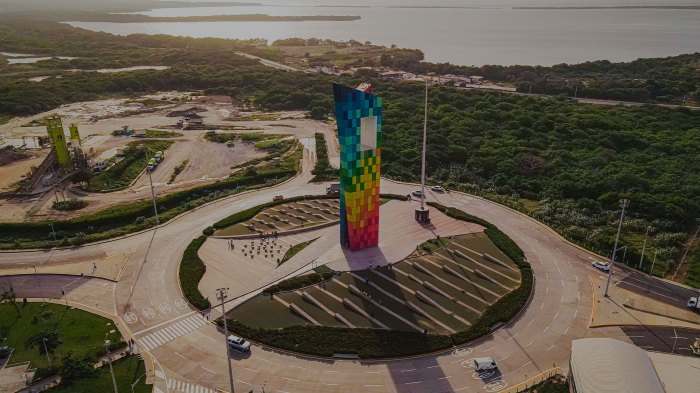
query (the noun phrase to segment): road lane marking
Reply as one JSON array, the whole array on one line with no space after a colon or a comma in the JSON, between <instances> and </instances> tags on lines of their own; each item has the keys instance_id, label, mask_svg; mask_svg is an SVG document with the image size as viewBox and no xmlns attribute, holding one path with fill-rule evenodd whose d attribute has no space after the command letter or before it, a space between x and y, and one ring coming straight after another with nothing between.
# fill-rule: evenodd
<instances>
[{"instance_id":1,"label":"road lane marking","mask_svg":"<svg viewBox=\"0 0 700 393\"><path fill-rule=\"evenodd\" d=\"M534 340L528 343L529 344L524 345L524 348L527 348L528 347L534 343Z\"/></svg>"},{"instance_id":2,"label":"road lane marking","mask_svg":"<svg viewBox=\"0 0 700 393\"><path fill-rule=\"evenodd\" d=\"M146 350L150 350L163 345L187 334L203 326L207 325L208 322L203 319L197 312L184 319L174 322L174 325L165 327L159 330L141 337L137 339L138 343ZM140 334L140 332L135 334Z\"/></svg>"},{"instance_id":3,"label":"road lane marking","mask_svg":"<svg viewBox=\"0 0 700 393\"><path fill-rule=\"evenodd\" d=\"M555 345L551 345L546 351L547 352L551 350L554 346Z\"/></svg>"}]
</instances>

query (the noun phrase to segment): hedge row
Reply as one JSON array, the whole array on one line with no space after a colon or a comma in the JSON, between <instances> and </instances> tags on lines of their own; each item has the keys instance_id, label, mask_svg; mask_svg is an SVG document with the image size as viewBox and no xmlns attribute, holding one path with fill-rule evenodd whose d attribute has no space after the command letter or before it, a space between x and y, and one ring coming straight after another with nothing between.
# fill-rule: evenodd
<instances>
[{"instance_id":1,"label":"hedge row","mask_svg":"<svg viewBox=\"0 0 700 393\"><path fill-rule=\"evenodd\" d=\"M152 201L146 200L108 208L93 214L68 220L47 222L0 223L0 243L14 243L17 249L22 246L21 242L45 242L44 246L48 247L56 245L46 240L51 239L49 223L53 224L58 239L67 238L75 238L75 240L60 245L80 244L115 237L151 227L155 224ZM297 174L292 169L260 174L248 175L217 182L213 184L171 194L157 198L160 222L165 222L179 214L219 197L224 193L235 192L271 183L278 183Z\"/></svg>"},{"instance_id":2,"label":"hedge row","mask_svg":"<svg viewBox=\"0 0 700 393\"><path fill-rule=\"evenodd\" d=\"M198 288L199 283L206 271L206 266L202 260L198 257L198 251L208 237L200 236L192 241L185 250L179 268L179 278L182 290L186 299L195 307L200 310L204 310L210 308L211 304L209 300L203 297Z\"/></svg>"},{"instance_id":3,"label":"hedge row","mask_svg":"<svg viewBox=\"0 0 700 393\"><path fill-rule=\"evenodd\" d=\"M363 358L383 358L407 356L436 351L459 345L486 335L500 324L506 323L515 317L525 306L530 296L535 281L529 264L524 257L524 253L516 243L494 225L484 220L454 208L450 208L431 202L431 206L456 219L480 224L486 228L485 233L493 243L519 266L521 274L521 285L514 291L504 296L484 311L480 318L467 330L450 335L437 335L403 331L371 329L358 329L310 326L297 326L280 329L253 328L235 320L229 319L228 323L231 330L254 341L287 350L321 356L331 356L335 353L354 353ZM294 289L315 284L302 276L291 279L266 289L265 293ZM405 196L394 195L392 199L405 200Z\"/></svg>"},{"instance_id":4,"label":"hedge row","mask_svg":"<svg viewBox=\"0 0 700 393\"><path fill-rule=\"evenodd\" d=\"M314 177L311 182L319 182L331 180L337 180L339 177L339 169L332 168L330 164L325 137L323 133L315 133L315 140L317 161L312 173Z\"/></svg>"},{"instance_id":5,"label":"hedge row","mask_svg":"<svg viewBox=\"0 0 700 393\"><path fill-rule=\"evenodd\" d=\"M320 356L330 357L335 353L353 353L364 359L371 358L382 358L414 355L448 348L453 345L449 336L443 335L423 334L419 332L359 328L355 329L313 326L295 326L278 330L274 329L259 329L249 327L235 320L229 319L228 324L229 330L254 341L263 343L278 348ZM220 319L216 322L222 327L224 321Z\"/></svg>"},{"instance_id":6,"label":"hedge row","mask_svg":"<svg viewBox=\"0 0 700 393\"><path fill-rule=\"evenodd\" d=\"M277 284L271 286L264 289L261 293L271 294L303 288L317 284L330 279L338 273L331 271L327 271L325 272L313 272L311 273L293 277L282 281Z\"/></svg>"}]
</instances>

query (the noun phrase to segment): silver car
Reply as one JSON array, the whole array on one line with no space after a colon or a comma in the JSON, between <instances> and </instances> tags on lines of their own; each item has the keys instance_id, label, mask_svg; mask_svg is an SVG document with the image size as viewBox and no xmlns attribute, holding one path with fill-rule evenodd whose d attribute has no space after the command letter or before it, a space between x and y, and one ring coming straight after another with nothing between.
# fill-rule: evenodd
<instances>
[{"instance_id":1,"label":"silver car","mask_svg":"<svg viewBox=\"0 0 700 393\"><path fill-rule=\"evenodd\" d=\"M250 351L250 348L251 344L242 338L233 335L229 335L231 336L228 336L227 341L229 348L236 350L240 352L246 352Z\"/></svg>"},{"instance_id":2,"label":"silver car","mask_svg":"<svg viewBox=\"0 0 700 393\"><path fill-rule=\"evenodd\" d=\"M606 262L597 261L596 259L596 261L592 262L592 266L601 270L607 272L610 270L610 264Z\"/></svg>"}]
</instances>

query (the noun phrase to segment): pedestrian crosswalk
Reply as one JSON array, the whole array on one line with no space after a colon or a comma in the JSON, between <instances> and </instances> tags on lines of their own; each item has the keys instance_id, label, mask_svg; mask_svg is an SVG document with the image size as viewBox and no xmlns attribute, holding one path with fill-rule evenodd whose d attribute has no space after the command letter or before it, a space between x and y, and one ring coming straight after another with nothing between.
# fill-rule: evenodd
<instances>
[{"instance_id":1,"label":"pedestrian crosswalk","mask_svg":"<svg viewBox=\"0 0 700 393\"><path fill-rule=\"evenodd\" d=\"M173 340L199 328L206 325L208 322L199 314L194 314L186 318L182 319L171 325L137 339L142 349L146 350L150 350L165 344Z\"/></svg>"},{"instance_id":2,"label":"pedestrian crosswalk","mask_svg":"<svg viewBox=\"0 0 700 393\"><path fill-rule=\"evenodd\" d=\"M186 382L184 382L172 379L169 379L167 383L168 389L171 389L187 393L216 393L215 389L208 388L198 385Z\"/></svg>"}]
</instances>

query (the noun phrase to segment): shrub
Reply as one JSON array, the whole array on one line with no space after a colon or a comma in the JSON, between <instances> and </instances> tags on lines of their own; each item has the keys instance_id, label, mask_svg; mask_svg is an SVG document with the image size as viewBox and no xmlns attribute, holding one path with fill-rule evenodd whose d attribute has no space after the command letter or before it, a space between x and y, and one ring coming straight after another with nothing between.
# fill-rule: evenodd
<instances>
[{"instance_id":1,"label":"shrub","mask_svg":"<svg viewBox=\"0 0 700 393\"><path fill-rule=\"evenodd\" d=\"M264 343L279 348L321 356L331 356L335 353L354 353L363 358L381 358L412 355L449 348L452 344L449 336L441 335L423 334L419 332L405 331L390 331L379 329L371 329L361 328L355 329L313 326L297 326L280 329L251 328L235 320L229 319L228 324L229 330L255 341ZM223 321L218 319L217 323L222 327Z\"/></svg>"},{"instance_id":2,"label":"shrub","mask_svg":"<svg viewBox=\"0 0 700 393\"><path fill-rule=\"evenodd\" d=\"M63 211L73 211L81 209L87 206L89 204L85 201L77 198L72 198L72 199L61 201L55 201L52 206L53 209Z\"/></svg>"},{"instance_id":3,"label":"shrub","mask_svg":"<svg viewBox=\"0 0 700 393\"><path fill-rule=\"evenodd\" d=\"M202 260L198 257L198 250L206 240L206 236L200 236L192 241L185 250L183 256L179 269L179 277L181 286L185 297L193 306L200 310L211 308L211 304L208 299L204 298L198 288L199 283L206 271L206 266Z\"/></svg>"}]
</instances>

